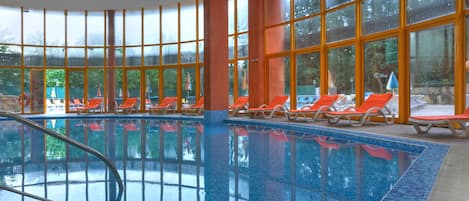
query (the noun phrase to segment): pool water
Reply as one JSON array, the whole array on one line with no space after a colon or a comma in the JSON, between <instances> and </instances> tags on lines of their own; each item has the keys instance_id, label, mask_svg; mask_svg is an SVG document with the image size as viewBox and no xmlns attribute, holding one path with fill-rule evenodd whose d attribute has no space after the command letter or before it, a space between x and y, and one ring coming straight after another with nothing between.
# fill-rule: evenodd
<instances>
[{"instance_id":1,"label":"pool water","mask_svg":"<svg viewBox=\"0 0 469 201\"><path fill-rule=\"evenodd\" d=\"M412 151L400 150L355 142L329 136L253 125L226 124L206 129L200 121L143 119L63 119L51 120L35 120L53 130L93 147L113 161L123 179L126 188L121 200L136 201L202 201L206 200L221 201L227 200L276 201L350 200L380 200L396 183L418 154ZM115 200L118 189L114 179L101 161L72 146L13 121L0 121L0 143L3 147L0 153L0 185L4 185L53 200L81 201L86 200L94 201ZM22 200L21 196L5 191L0 191L0 200ZM35 200L29 198L23 200Z\"/></svg>"}]
</instances>

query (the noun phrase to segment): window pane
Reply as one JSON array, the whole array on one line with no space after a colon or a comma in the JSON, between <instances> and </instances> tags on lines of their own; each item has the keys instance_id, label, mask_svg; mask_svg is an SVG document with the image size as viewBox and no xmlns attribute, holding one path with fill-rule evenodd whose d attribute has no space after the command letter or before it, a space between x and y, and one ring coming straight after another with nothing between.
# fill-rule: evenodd
<instances>
[{"instance_id":1,"label":"window pane","mask_svg":"<svg viewBox=\"0 0 469 201\"><path fill-rule=\"evenodd\" d=\"M0 100L0 111L20 112L21 108L21 103L17 103L18 97L21 93L21 79L21 69L5 68L0 68L0 87L0 94L2 94ZM26 98L22 98L25 101L26 107L29 103L29 94L27 94Z\"/></svg>"},{"instance_id":2,"label":"window pane","mask_svg":"<svg viewBox=\"0 0 469 201\"><path fill-rule=\"evenodd\" d=\"M165 43L169 43L178 42L178 12L177 8L173 7L165 7L164 9L163 7L162 18L162 31L163 35L162 42Z\"/></svg>"},{"instance_id":3,"label":"window pane","mask_svg":"<svg viewBox=\"0 0 469 201\"><path fill-rule=\"evenodd\" d=\"M177 96L177 70L174 68L167 68L163 70L163 82L164 80L163 93L164 97L171 96Z\"/></svg>"},{"instance_id":4,"label":"window pane","mask_svg":"<svg viewBox=\"0 0 469 201\"><path fill-rule=\"evenodd\" d=\"M455 12L455 0L429 0L425 1L419 0L407 0L407 24L413 24L422 21L450 14Z\"/></svg>"},{"instance_id":5,"label":"window pane","mask_svg":"<svg viewBox=\"0 0 469 201\"><path fill-rule=\"evenodd\" d=\"M362 2L362 28L363 28L362 32L364 35L374 33L388 30L399 27L399 0L383 0L381 1L367 0Z\"/></svg>"},{"instance_id":6,"label":"window pane","mask_svg":"<svg viewBox=\"0 0 469 201\"><path fill-rule=\"evenodd\" d=\"M159 10L144 10L144 44L156 44L160 43L160 37L159 39L160 33L160 19Z\"/></svg>"},{"instance_id":7,"label":"window pane","mask_svg":"<svg viewBox=\"0 0 469 201\"><path fill-rule=\"evenodd\" d=\"M122 67L123 65L123 47L120 47L116 48L107 48L107 52L114 50L115 60L115 66L118 67ZM108 57L110 56L108 55L107 55Z\"/></svg>"},{"instance_id":8,"label":"window pane","mask_svg":"<svg viewBox=\"0 0 469 201\"><path fill-rule=\"evenodd\" d=\"M319 94L320 74L320 52L314 52L312 53L301 54L296 56L296 78L297 76L296 82L297 108L300 108L305 105L314 103Z\"/></svg>"},{"instance_id":9,"label":"window pane","mask_svg":"<svg viewBox=\"0 0 469 201\"><path fill-rule=\"evenodd\" d=\"M140 10L137 10L133 11L126 11L125 23L125 29L126 45L138 45L142 44L141 35L143 34L141 33L142 27L142 21L141 12Z\"/></svg>"},{"instance_id":10,"label":"window pane","mask_svg":"<svg viewBox=\"0 0 469 201\"><path fill-rule=\"evenodd\" d=\"M21 50L20 46L1 46L0 51L0 66L20 66L21 64Z\"/></svg>"},{"instance_id":11,"label":"window pane","mask_svg":"<svg viewBox=\"0 0 469 201\"><path fill-rule=\"evenodd\" d=\"M248 34L243 34L238 36L238 58L248 57Z\"/></svg>"},{"instance_id":12,"label":"window pane","mask_svg":"<svg viewBox=\"0 0 469 201\"><path fill-rule=\"evenodd\" d=\"M268 64L269 70L268 68L269 75L268 73L269 94L269 102L276 96L286 95L290 95L290 57L278 57L276 58L272 58L268 60ZM289 108L289 102L284 106Z\"/></svg>"},{"instance_id":13,"label":"window pane","mask_svg":"<svg viewBox=\"0 0 469 201\"><path fill-rule=\"evenodd\" d=\"M202 63L204 60L204 42L202 41L200 41L198 46L199 56L199 63Z\"/></svg>"},{"instance_id":14,"label":"window pane","mask_svg":"<svg viewBox=\"0 0 469 201\"><path fill-rule=\"evenodd\" d=\"M241 32L248 31L248 0L237 0L237 12L238 10L237 28L238 32Z\"/></svg>"},{"instance_id":15,"label":"window pane","mask_svg":"<svg viewBox=\"0 0 469 201\"><path fill-rule=\"evenodd\" d=\"M190 42L192 43L182 43L180 48L181 56L181 63L195 63L196 61L196 43L194 42Z\"/></svg>"},{"instance_id":16,"label":"window pane","mask_svg":"<svg viewBox=\"0 0 469 201\"><path fill-rule=\"evenodd\" d=\"M266 2L266 26L272 25L274 24L278 24L282 22L287 21L290 19L290 0L271 0Z\"/></svg>"},{"instance_id":17,"label":"window pane","mask_svg":"<svg viewBox=\"0 0 469 201\"><path fill-rule=\"evenodd\" d=\"M46 45L53 45L64 46L65 44L65 18L64 11L47 11L46 14Z\"/></svg>"},{"instance_id":18,"label":"window pane","mask_svg":"<svg viewBox=\"0 0 469 201\"><path fill-rule=\"evenodd\" d=\"M21 42L21 9L19 8L4 7L0 6L0 19L9 19L7 20L1 20L0 23L0 29L2 33L2 37L0 37L0 43L20 44Z\"/></svg>"},{"instance_id":19,"label":"window pane","mask_svg":"<svg viewBox=\"0 0 469 201\"><path fill-rule=\"evenodd\" d=\"M182 93L181 102L187 104L195 104L195 87L196 83L195 82L195 68L193 67L185 67L183 68L182 69L182 82L181 80L182 85L181 87Z\"/></svg>"},{"instance_id":20,"label":"window pane","mask_svg":"<svg viewBox=\"0 0 469 201\"><path fill-rule=\"evenodd\" d=\"M152 66L159 65L160 63L160 46L145 46L144 49L144 65L147 66Z\"/></svg>"},{"instance_id":21,"label":"window pane","mask_svg":"<svg viewBox=\"0 0 469 201\"><path fill-rule=\"evenodd\" d=\"M229 94L229 104L231 104L233 103L234 89L234 65L233 63L229 63L228 66L229 70L228 74L229 72L229 92L228 90Z\"/></svg>"},{"instance_id":22,"label":"window pane","mask_svg":"<svg viewBox=\"0 0 469 201\"><path fill-rule=\"evenodd\" d=\"M185 5L181 5L181 32L180 30L181 36L181 42L187 41L191 41L196 39L196 10L195 3L190 1L189 2L184 4Z\"/></svg>"},{"instance_id":23,"label":"window pane","mask_svg":"<svg viewBox=\"0 0 469 201\"><path fill-rule=\"evenodd\" d=\"M198 23L199 29L198 27L199 34L198 34L199 39L203 39L204 37L204 12L203 1L199 1L198 12L199 18L198 16L199 21Z\"/></svg>"},{"instance_id":24,"label":"window pane","mask_svg":"<svg viewBox=\"0 0 469 201\"><path fill-rule=\"evenodd\" d=\"M157 69L147 69L146 71L145 69L146 80L146 84L145 93L146 98L150 100L152 104L158 104L159 98L159 70Z\"/></svg>"},{"instance_id":25,"label":"window pane","mask_svg":"<svg viewBox=\"0 0 469 201\"><path fill-rule=\"evenodd\" d=\"M104 70L102 69L91 69L87 71L88 73L88 99L95 98L103 98L104 92Z\"/></svg>"},{"instance_id":26,"label":"window pane","mask_svg":"<svg viewBox=\"0 0 469 201\"><path fill-rule=\"evenodd\" d=\"M64 48L47 48L46 51L46 65L49 66L64 66L64 61L65 55Z\"/></svg>"},{"instance_id":27,"label":"window pane","mask_svg":"<svg viewBox=\"0 0 469 201\"><path fill-rule=\"evenodd\" d=\"M175 45L164 45L162 50L163 58L163 64L177 64L178 62L178 45L174 44Z\"/></svg>"},{"instance_id":28,"label":"window pane","mask_svg":"<svg viewBox=\"0 0 469 201\"><path fill-rule=\"evenodd\" d=\"M83 48L68 48L67 57L68 55L68 67L82 67L86 64L84 64L85 56L85 49Z\"/></svg>"},{"instance_id":29,"label":"window pane","mask_svg":"<svg viewBox=\"0 0 469 201\"><path fill-rule=\"evenodd\" d=\"M235 45L234 38L233 36L229 36L228 39L228 47L229 49L228 54L228 58L230 59L234 59L235 55L234 57L234 51Z\"/></svg>"},{"instance_id":30,"label":"window pane","mask_svg":"<svg viewBox=\"0 0 469 201\"><path fill-rule=\"evenodd\" d=\"M200 83L199 85L200 87L200 96L204 96L204 91L203 87L204 79L204 66L200 66L199 68L200 70L199 69L200 73L199 71L200 78L199 76Z\"/></svg>"},{"instance_id":31,"label":"window pane","mask_svg":"<svg viewBox=\"0 0 469 201\"><path fill-rule=\"evenodd\" d=\"M303 48L321 44L320 43L321 37L321 19L319 15L318 17L310 18L301 21L295 22L295 31L296 39L295 44L296 48Z\"/></svg>"},{"instance_id":32,"label":"window pane","mask_svg":"<svg viewBox=\"0 0 469 201\"><path fill-rule=\"evenodd\" d=\"M285 51L290 50L290 24L285 25L273 27L266 30L267 43L266 44L266 52L269 53L273 53Z\"/></svg>"},{"instance_id":33,"label":"window pane","mask_svg":"<svg viewBox=\"0 0 469 201\"><path fill-rule=\"evenodd\" d=\"M102 12L88 12L87 23L87 42L89 46L104 46L104 13ZM119 34L118 33L118 28L116 23L116 34ZM117 40L118 36L116 35L116 42ZM116 17L117 19L117 15L116 13Z\"/></svg>"},{"instance_id":34,"label":"window pane","mask_svg":"<svg viewBox=\"0 0 469 201\"><path fill-rule=\"evenodd\" d=\"M326 7L327 9L341 5L345 3L353 1L354 0L326 0Z\"/></svg>"},{"instance_id":35,"label":"window pane","mask_svg":"<svg viewBox=\"0 0 469 201\"><path fill-rule=\"evenodd\" d=\"M369 42L365 43L365 72L364 76L365 96L375 93L391 93L398 95L398 38L390 38L382 40ZM398 114L398 96L396 96L389 102L388 106L394 114Z\"/></svg>"},{"instance_id":36,"label":"window pane","mask_svg":"<svg viewBox=\"0 0 469 201\"><path fill-rule=\"evenodd\" d=\"M141 47L127 47L126 50L126 65L129 66L141 66Z\"/></svg>"},{"instance_id":37,"label":"window pane","mask_svg":"<svg viewBox=\"0 0 469 201\"><path fill-rule=\"evenodd\" d=\"M354 5L329 13L327 13L326 18L326 36L327 42L331 42L355 37L355 5Z\"/></svg>"},{"instance_id":38,"label":"window pane","mask_svg":"<svg viewBox=\"0 0 469 201\"><path fill-rule=\"evenodd\" d=\"M124 96L126 96L128 97L129 95L123 87L124 74L124 70L122 69L115 69L115 84L116 96L116 100L117 104L122 104Z\"/></svg>"},{"instance_id":39,"label":"window pane","mask_svg":"<svg viewBox=\"0 0 469 201\"><path fill-rule=\"evenodd\" d=\"M44 24L43 11L41 10L25 9L25 12L23 13L24 21L23 30L24 28L24 44L31 45L42 45L44 41Z\"/></svg>"},{"instance_id":40,"label":"window pane","mask_svg":"<svg viewBox=\"0 0 469 201\"><path fill-rule=\"evenodd\" d=\"M69 81L69 99L71 102L69 110L74 111L77 107L81 106L78 104L73 104L73 100L76 99L82 103L83 105L84 89L84 72L82 71L68 71L69 75L68 77Z\"/></svg>"},{"instance_id":41,"label":"window pane","mask_svg":"<svg viewBox=\"0 0 469 201\"><path fill-rule=\"evenodd\" d=\"M24 81L25 87L24 85L24 90L25 94L29 94L30 96L30 104L26 106L26 104L24 109L25 113L40 113L44 112L44 73L43 69L40 69L26 68L24 72L25 79Z\"/></svg>"},{"instance_id":42,"label":"window pane","mask_svg":"<svg viewBox=\"0 0 469 201\"><path fill-rule=\"evenodd\" d=\"M426 115L449 114L454 114L454 28L452 24L438 27L421 31L410 33L410 71L411 103L410 105L411 115Z\"/></svg>"},{"instance_id":43,"label":"window pane","mask_svg":"<svg viewBox=\"0 0 469 201\"><path fill-rule=\"evenodd\" d=\"M117 46L121 46L123 45L124 35L123 37L124 28L123 24L124 24L123 20L124 20L122 11L114 11L114 20L112 21L114 24L114 33L115 31L114 38L114 43L110 43L113 45ZM110 19L108 16L106 19L107 22L106 27L107 32L105 33L110 33L109 30L109 24ZM108 35L106 35L106 40L109 41ZM89 33L89 29L88 27L88 31Z\"/></svg>"},{"instance_id":44,"label":"window pane","mask_svg":"<svg viewBox=\"0 0 469 201\"><path fill-rule=\"evenodd\" d=\"M140 88L141 74L140 70L127 70L127 82L128 98L130 97L137 98L139 101L140 99ZM137 103L135 107L137 108L141 107Z\"/></svg>"},{"instance_id":45,"label":"window pane","mask_svg":"<svg viewBox=\"0 0 469 201\"><path fill-rule=\"evenodd\" d=\"M246 60L239 60L238 63L237 68L238 66L238 96L248 96L249 94L249 73L248 75L249 70L248 65L248 61Z\"/></svg>"},{"instance_id":46,"label":"window pane","mask_svg":"<svg viewBox=\"0 0 469 201\"><path fill-rule=\"evenodd\" d=\"M68 46L84 46L85 44L85 13L83 12L68 12L67 15L67 36Z\"/></svg>"},{"instance_id":47,"label":"window pane","mask_svg":"<svg viewBox=\"0 0 469 201\"><path fill-rule=\"evenodd\" d=\"M328 51L328 84L329 94L345 94L347 98L345 102L340 109L343 109L349 106L353 106L355 103L355 46L347 46L349 47L344 47L332 49Z\"/></svg>"},{"instance_id":48,"label":"window pane","mask_svg":"<svg viewBox=\"0 0 469 201\"><path fill-rule=\"evenodd\" d=\"M88 57L88 66L100 66L100 67L104 66L104 48L88 48L88 53L87 51ZM117 59L117 54L116 57Z\"/></svg>"},{"instance_id":49,"label":"window pane","mask_svg":"<svg viewBox=\"0 0 469 201\"><path fill-rule=\"evenodd\" d=\"M235 10L234 7L235 6L234 3L236 1L232 0L229 0L228 3L228 34L234 34L234 27L236 26L234 20L234 15L235 17L234 10Z\"/></svg>"},{"instance_id":50,"label":"window pane","mask_svg":"<svg viewBox=\"0 0 469 201\"><path fill-rule=\"evenodd\" d=\"M298 18L315 14L320 12L320 0L296 0L294 1L295 7L295 18Z\"/></svg>"},{"instance_id":51,"label":"window pane","mask_svg":"<svg viewBox=\"0 0 469 201\"><path fill-rule=\"evenodd\" d=\"M40 47L24 47L24 65L26 66L30 66L43 67L44 63L44 58L43 60L44 52L44 48Z\"/></svg>"}]
</instances>

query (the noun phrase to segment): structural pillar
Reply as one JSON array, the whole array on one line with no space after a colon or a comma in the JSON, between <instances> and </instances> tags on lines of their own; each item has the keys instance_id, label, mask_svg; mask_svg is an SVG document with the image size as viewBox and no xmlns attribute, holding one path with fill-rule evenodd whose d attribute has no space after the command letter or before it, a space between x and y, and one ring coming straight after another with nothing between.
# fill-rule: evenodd
<instances>
[{"instance_id":1,"label":"structural pillar","mask_svg":"<svg viewBox=\"0 0 469 201\"><path fill-rule=\"evenodd\" d=\"M256 107L264 103L266 87L265 82L265 62L264 55L265 57L264 46L264 18L263 20L264 12L264 0L249 0L248 5L248 23L249 33L248 37L249 43L249 72L249 103L250 107Z\"/></svg>"},{"instance_id":2,"label":"structural pillar","mask_svg":"<svg viewBox=\"0 0 469 201\"><path fill-rule=\"evenodd\" d=\"M205 123L222 123L224 119L228 117L228 83L229 78L228 75L228 1L212 0L204 0L204 63L205 67L204 72L204 112L204 119Z\"/></svg>"},{"instance_id":3,"label":"structural pillar","mask_svg":"<svg viewBox=\"0 0 469 201\"><path fill-rule=\"evenodd\" d=\"M116 105L115 104L115 65L116 65L115 52L115 11L113 10L109 10L108 12L107 10L108 18L108 48L109 46L107 53L108 58L107 59L107 70L106 68L107 76L107 96L108 112L115 112Z\"/></svg>"}]
</instances>

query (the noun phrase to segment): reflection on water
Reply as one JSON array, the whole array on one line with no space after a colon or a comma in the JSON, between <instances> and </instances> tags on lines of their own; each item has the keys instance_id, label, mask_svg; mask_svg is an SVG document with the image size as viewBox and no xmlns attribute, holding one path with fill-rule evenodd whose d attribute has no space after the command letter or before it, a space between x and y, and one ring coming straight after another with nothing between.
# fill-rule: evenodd
<instances>
[{"instance_id":1,"label":"reflection on water","mask_svg":"<svg viewBox=\"0 0 469 201\"><path fill-rule=\"evenodd\" d=\"M295 201L316 200L379 200L394 184L410 164L415 155L392 149L363 144L329 137L250 125L237 125L205 126L199 121L184 121L117 119L108 120L94 119L82 119L64 120L56 120L36 121L47 127L97 149L114 162L124 180L126 188L122 200L136 201L171 200L197 201L206 200L226 201L230 200L275 201L291 200ZM5 185L54 200L83 201L115 200L118 188L104 164L95 158L74 147L27 127L11 121L0 121L0 143L3 147L0 153L0 185ZM22 200L20 196L0 190L0 200Z\"/></svg>"}]
</instances>

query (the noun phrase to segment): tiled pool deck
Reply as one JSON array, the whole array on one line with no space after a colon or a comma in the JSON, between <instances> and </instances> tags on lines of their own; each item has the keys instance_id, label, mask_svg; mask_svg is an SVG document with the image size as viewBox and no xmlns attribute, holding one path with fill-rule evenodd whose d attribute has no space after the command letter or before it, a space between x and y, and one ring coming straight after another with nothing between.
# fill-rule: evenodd
<instances>
[{"instance_id":1,"label":"tiled pool deck","mask_svg":"<svg viewBox=\"0 0 469 201\"><path fill-rule=\"evenodd\" d=\"M313 128L322 131L332 132L338 135L343 135L344 130L350 137L350 139L365 135L373 140L375 138L384 139L382 146L391 146L396 142L420 146L427 147L411 168L393 190L386 196L385 200L408 200L416 201L426 197L431 201L459 201L469 199L469 192L466 187L469 186L469 160L465 159L465 154L469 153L469 139L463 139L452 136L448 129L440 128L433 128L428 135L417 135L412 126L398 124L390 125L386 125L382 123L370 123L362 127L351 127L345 121L333 126L328 125L327 121L305 122L290 122L283 118L276 118L268 120L253 120L246 117L229 118L228 122L252 122L277 126L286 128L293 126L299 128L300 130ZM70 113L66 115L38 115L32 116L32 118L55 117L63 118L76 117L78 116ZM175 115L166 115L162 118L170 118L201 119L201 116L182 116L177 114ZM137 118L142 117L161 118L161 116L142 114L130 115L125 117ZM109 113L108 115L79 115L81 117L100 118L107 117L117 117ZM437 173L441 163L441 168L438 175Z\"/></svg>"}]
</instances>

